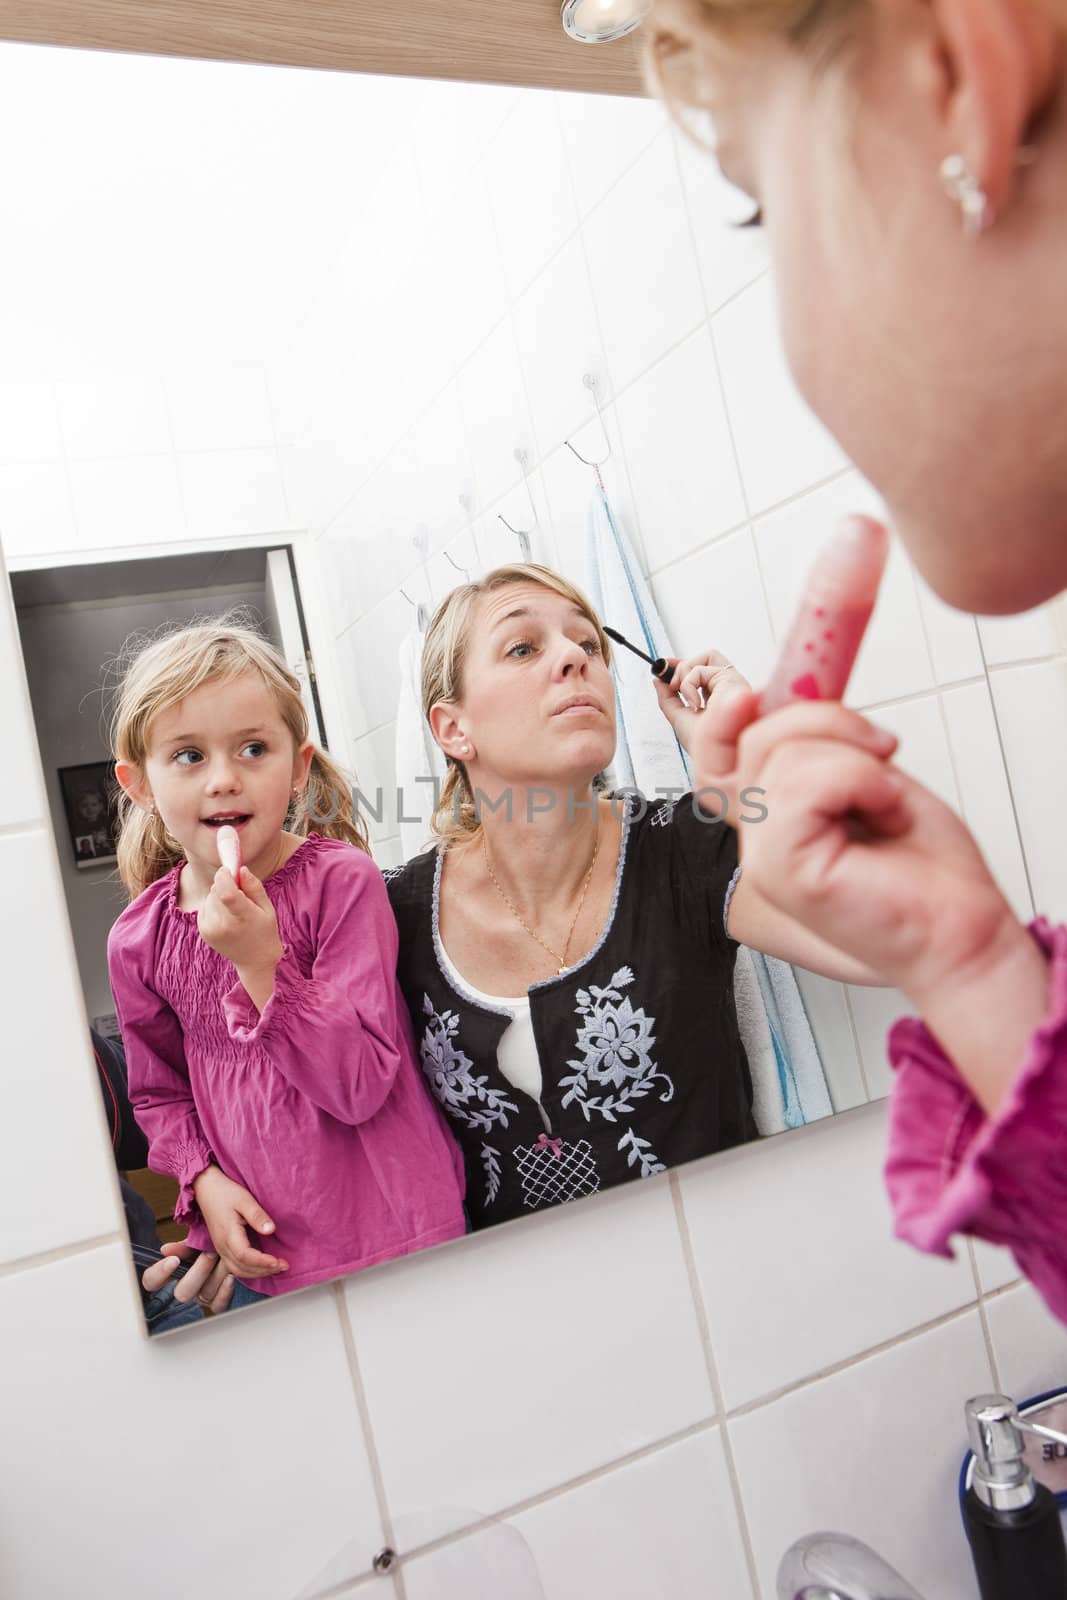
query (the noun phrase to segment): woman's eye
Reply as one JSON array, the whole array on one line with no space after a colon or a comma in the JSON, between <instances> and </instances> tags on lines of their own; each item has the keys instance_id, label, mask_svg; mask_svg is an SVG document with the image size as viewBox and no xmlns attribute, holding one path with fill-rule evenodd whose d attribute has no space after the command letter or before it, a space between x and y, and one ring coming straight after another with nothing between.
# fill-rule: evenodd
<instances>
[{"instance_id":1,"label":"woman's eye","mask_svg":"<svg viewBox=\"0 0 1067 1600\"><path fill-rule=\"evenodd\" d=\"M188 748L176 752L172 758L175 763L181 765L191 765L200 761L201 757L200 752L192 748ZM191 759L186 760L187 757Z\"/></svg>"},{"instance_id":2,"label":"woman's eye","mask_svg":"<svg viewBox=\"0 0 1067 1600\"><path fill-rule=\"evenodd\" d=\"M601 654L601 647L599 641L594 638L582 640L582 648L591 656L595 656Z\"/></svg>"},{"instance_id":3,"label":"woman's eye","mask_svg":"<svg viewBox=\"0 0 1067 1600\"><path fill-rule=\"evenodd\" d=\"M524 659L526 654L533 651L534 647L530 641L520 641L511 647L506 653L508 657L513 657L517 659Z\"/></svg>"}]
</instances>

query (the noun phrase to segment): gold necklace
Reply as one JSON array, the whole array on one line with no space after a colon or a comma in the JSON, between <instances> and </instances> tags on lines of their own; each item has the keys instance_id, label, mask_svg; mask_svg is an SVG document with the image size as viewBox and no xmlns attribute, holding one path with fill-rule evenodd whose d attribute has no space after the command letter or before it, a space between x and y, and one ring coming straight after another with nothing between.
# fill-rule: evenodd
<instances>
[{"instance_id":1,"label":"gold necklace","mask_svg":"<svg viewBox=\"0 0 1067 1600\"><path fill-rule=\"evenodd\" d=\"M559 963L557 976L567 970L567 954L573 933L584 902L598 857L599 847L599 818L597 824L597 833L591 862L585 877L575 913L572 919L562 953L556 952L524 920L516 907L506 893L496 876L489 858L484 831L482 835L482 851L486 866L493 883L502 899L526 933L535 940Z\"/></svg>"}]
</instances>

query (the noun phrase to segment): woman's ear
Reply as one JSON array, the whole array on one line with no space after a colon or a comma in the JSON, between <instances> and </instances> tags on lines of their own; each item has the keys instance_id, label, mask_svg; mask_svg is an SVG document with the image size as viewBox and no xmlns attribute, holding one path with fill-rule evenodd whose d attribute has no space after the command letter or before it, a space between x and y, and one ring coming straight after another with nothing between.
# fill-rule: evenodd
<instances>
[{"instance_id":1,"label":"woman's ear","mask_svg":"<svg viewBox=\"0 0 1067 1600\"><path fill-rule=\"evenodd\" d=\"M465 762L470 760L474 752L470 739L462 728L458 708L446 702L439 702L431 708L428 717L429 726L436 742L445 754L456 760Z\"/></svg>"},{"instance_id":2,"label":"woman's ear","mask_svg":"<svg viewBox=\"0 0 1067 1600\"><path fill-rule=\"evenodd\" d=\"M979 226L988 227L1008 206L1019 178L1021 152L1031 126L1046 105L1055 84L1062 43L1049 10L1031 0L930 0L946 82L942 114L947 156L958 156L986 202Z\"/></svg>"},{"instance_id":3,"label":"woman's ear","mask_svg":"<svg viewBox=\"0 0 1067 1600\"><path fill-rule=\"evenodd\" d=\"M155 810L151 792L141 769L131 763L120 761L115 764L115 777L123 791L138 805L147 810Z\"/></svg>"}]
</instances>

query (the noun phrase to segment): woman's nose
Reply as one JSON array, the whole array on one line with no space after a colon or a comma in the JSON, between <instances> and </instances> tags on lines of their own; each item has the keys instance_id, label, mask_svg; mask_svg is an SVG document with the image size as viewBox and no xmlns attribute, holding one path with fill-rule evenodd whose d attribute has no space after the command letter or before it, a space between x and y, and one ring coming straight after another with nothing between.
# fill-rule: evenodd
<instances>
[{"instance_id":1,"label":"woman's nose","mask_svg":"<svg viewBox=\"0 0 1067 1600\"><path fill-rule=\"evenodd\" d=\"M561 650L559 661L559 666L562 677L582 672L588 661L588 658L583 648L572 640L565 640Z\"/></svg>"}]
</instances>

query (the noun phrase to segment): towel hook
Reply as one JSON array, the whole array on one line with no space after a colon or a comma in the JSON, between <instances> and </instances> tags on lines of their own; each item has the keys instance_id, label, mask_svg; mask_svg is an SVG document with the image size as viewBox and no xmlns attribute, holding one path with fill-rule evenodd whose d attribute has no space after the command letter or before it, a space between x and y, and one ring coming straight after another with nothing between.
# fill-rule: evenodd
<instances>
[{"instance_id":1,"label":"towel hook","mask_svg":"<svg viewBox=\"0 0 1067 1600\"><path fill-rule=\"evenodd\" d=\"M604 437L606 449L603 457L599 460L588 459L579 452L569 439L564 441L567 447L582 464L598 470L612 457L612 443L605 424L600 402L598 379L593 373L583 374L582 383L592 394L597 416L600 422Z\"/></svg>"},{"instance_id":2,"label":"towel hook","mask_svg":"<svg viewBox=\"0 0 1067 1600\"><path fill-rule=\"evenodd\" d=\"M416 625L420 634L425 634L430 618L428 610L423 601L415 602L401 585L398 593L416 610Z\"/></svg>"},{"instance_id":3,"label":"towel hook","mask_svg":"<svg viewBox=\"0 0 1067 1600\"><path fill-rule=\"evenodd\" d=\"M528 532L514 528L503 515L498 513L498 519L509 532L518 539L523 562L529 564L531 560L531 551L530 536Z\"/></svg>"},{"instance_id":4,"label":"towel hook","mask_svg":"<svg viewBox=\"0 0 1067 1600\"><path fill-rule=\"evenodd\" d=\"M444 557L463 578L469 585L470 581L469 571L461 567L454 559L446 549L442 553Z\"/></svg>"}]
</instances>

